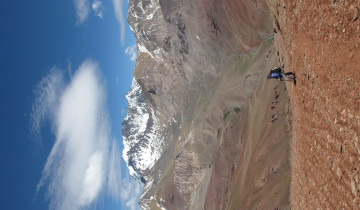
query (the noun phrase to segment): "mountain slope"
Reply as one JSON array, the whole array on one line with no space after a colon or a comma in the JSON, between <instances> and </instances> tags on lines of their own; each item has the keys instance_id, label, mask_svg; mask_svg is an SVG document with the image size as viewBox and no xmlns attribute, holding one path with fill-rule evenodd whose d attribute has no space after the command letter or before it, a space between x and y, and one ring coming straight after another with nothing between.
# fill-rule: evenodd
<instances>
[{"instance_id":1,"label":"mountain slope","mask_svg":"<svg viewBox=\"0 0 360 210\"><path fill-rule=\"evenodd\" d=\"M123 124L124 143L125 147L123 155L133 176L137 177L145 183L143 194L140 201L142 208L149 209L161 208L172 209L210 209L231 208L238 205L228 198L240 193L232 186L247 187L241 196L248 201L242 207L261 207L265 202L260 202L257 192L274 193L270 186L278 186L275 190L281 190L273 201L274 206L288 206L289 176L288 149L291 125L288 119L290 114L285 86L275 81L264 80L269 69L277 65L278 59L272 36L272 20L265 1L252 1L248 0L234 1L214 1L132 0L129 4L129 22L137 41L139 53L134 71L133 86L127 96L129 103L128 113ZM281 153L277 156L271 155L269 148L277 148ZM263 176L251 180L258 171ZM277 138L270 131L281 134L281 138ZM255 164L257 168L251 173L251 164Z\"/></svg>"}]
</instances>

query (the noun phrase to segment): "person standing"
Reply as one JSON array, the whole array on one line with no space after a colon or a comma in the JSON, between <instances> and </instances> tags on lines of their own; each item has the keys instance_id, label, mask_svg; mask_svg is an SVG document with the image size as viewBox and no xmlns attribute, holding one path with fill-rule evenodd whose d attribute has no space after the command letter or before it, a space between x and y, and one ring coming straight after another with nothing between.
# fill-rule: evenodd
<instances>
[{"instance_id":1,"label":"person standing","mask_svg":"<svg viewBox=\"0 0 360 210\"><path fill-rule=\"evenodd\" d=\"M296 87L296 76L294 72L288 72L284 73L281 68L282 67L275 67L275 68L271 70L267 77L267 79L277 79L281 81L289 81L293 80Z\"/></svg>"}]
</instances>

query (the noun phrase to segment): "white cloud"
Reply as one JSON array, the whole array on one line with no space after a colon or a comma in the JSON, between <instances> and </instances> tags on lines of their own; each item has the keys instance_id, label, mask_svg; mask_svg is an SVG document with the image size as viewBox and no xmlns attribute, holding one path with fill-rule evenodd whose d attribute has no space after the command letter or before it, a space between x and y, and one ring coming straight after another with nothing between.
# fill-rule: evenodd
<instances>
[{"instance_id":1,"label":"white cloud","mask_svg":"<svg viewBox=\"0 0 360 210\"><path fill-rule=\"evenodd\" d=\"M134 45L130 46L125 49L125 53L128 57L129 56L131 61L135 61L137 57L137 47L135 43Z\"/></svg>"},{"instance_id":2,"label":"white cloud","mask_svg":"<svg viewBox=\"0 0 360 210\"><path fill-rule=\"evenodd\" d=\"M120 33L121 43L123 46L125 39L125 21L123 11L123 0L113 0L113 4L116 17L117 20L120 26Z\"/></svg>"},{"instance_id":3,"label":"white cloud","mask_svg":"<svg viewBox=\"0 0 360 210\"><path fill-rule=\"evenodd\" d=\"M32 106L31 123L31 131L34 136L39 140L41 128L45 121L49 120L53 121L55 117L55 112L58 106L59 100L59 96L62 92L64 88L63 75L57 68L53 67L50 71L49 74L42 78L42 79L38 84L34 92L35 94L35 100Z\"/></svg>"},{"instance_id":4,"label":"white cloud","mask_svg":"<svg viewBox=\"0 0 360 210\"><path fill-rule=\"evenodd\" d=\"M103 156L101 152L97 151L92 155L91 156L88 162L88 166L85 172L83 183L82 190L80 201L81 205L87 205L91 203L98 194L102 184L103 180L103 175L104 175L102 166L103 164L102 160Z\"/></svg>"},{"instance_id":5,"label":"white cloud","mask_svg":"<svg viewBox=\"0 0 360 210\"><path fill-rule=\"evenodd\" d=\"M77 16L77 20L79 24L84 23L87 18L90 12L90 5L88 0L74 0L75 7Z\"/></svg>"},{"instance_id":6,"label":"white cloud","mask_svg":"<svg viewBox=\"0 0 360 210\"><path fill-rule=\"evenodd\" d=\"M102 19L103 17L103 13L104 9L102 1L98 0L94 0L92 4L92 8L96 16L97 16Z\"/></svg>"},{"instance_id":7,"label":"white cloud","mask_svg":"<svg viewBox=\"0 0 360 210\"><path fill-rule=\"evenodd\" d=\"M50 209L82 209L94 204L102 193L107 191L116 199L120 198L123 204L131 208L136 207L136 201L132 203L132 198L138 198L140 192L139 187L129 180L121 179L120 154L116 145L111 138L111 127L106 104L106 94L100 75L98 64L90 60L85 60L76 72L69 83L65 88L62 76L58 71L52 70L39 84L35 92L36 98L33 106L32 129L39 130L44 120L50 120L53 126L56 139L42 173L42 177L37 187L37 194L42 187L47 186L47 195L50 200ZM132 197L125 196L128 200L123 200L123 188L129 189L131 184ZM53 113L50 117L47 113Z\"/></svg>"}]
</instances>

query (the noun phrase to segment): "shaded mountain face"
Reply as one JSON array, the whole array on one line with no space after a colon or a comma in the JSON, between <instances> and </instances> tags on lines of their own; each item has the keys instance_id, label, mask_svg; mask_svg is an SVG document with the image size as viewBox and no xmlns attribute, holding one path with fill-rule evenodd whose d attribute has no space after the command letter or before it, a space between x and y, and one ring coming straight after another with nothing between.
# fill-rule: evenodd
<instances>
[{"instance_id":1,"label":"shaded mountain face","mask_svg":"<svg viewBox=\"0 0 360 210\"><path fill-rule=\"evenodd\" d=\"M289 175L288 150L291 126L289 120L290 112L286 87L274 81L265 81L267 71L277 65L277 55L272 36L272 20L265 1L242 0L227 1L223 0L197 0L191 1L177 0L130 0L128 21L137 40L138 56L134 71L134 78L131 89L126 96L129 102L128 112L123 124L124 149L123 155L132 176L136 177L144 183L144 190L140 202L142 208L149 209L163 208L170 209L200 209L241 208L284 207L288 207ZM273 149L278 154L272 154Z\"/></svg>"}]
</instances>

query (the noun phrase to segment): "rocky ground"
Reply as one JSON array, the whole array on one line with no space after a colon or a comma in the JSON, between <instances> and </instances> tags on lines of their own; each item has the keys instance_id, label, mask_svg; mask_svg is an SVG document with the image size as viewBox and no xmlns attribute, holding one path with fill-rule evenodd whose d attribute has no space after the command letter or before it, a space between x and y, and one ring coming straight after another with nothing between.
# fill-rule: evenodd
<instances>
[{"instance_id":1,"label":"rocky ground","mask_svg":"<svg viewBox=\"0 0 360 210\"><path fill-rule=\"evenodd\" d=\"M359 1L332 0L312 1L308 0L296 1L276 1L268 0L274 20L275 36L281 64L285 66L285 71L295 71L298 77L298 83L296 87L290 88L291 104L293 111L293 134L291 158L292 173L291 196L292 208L297 209L356 209L360 208L360 149L359 145L360 123L360 73L358 65L360 61L359 12L360 5Z\"/></svg>"}]
</instances>

